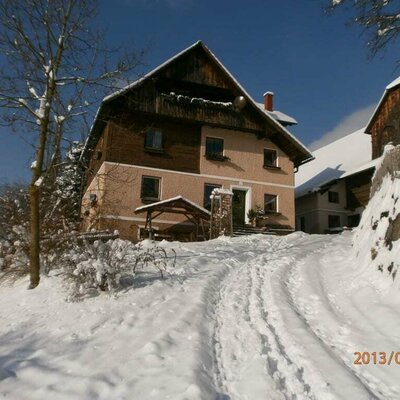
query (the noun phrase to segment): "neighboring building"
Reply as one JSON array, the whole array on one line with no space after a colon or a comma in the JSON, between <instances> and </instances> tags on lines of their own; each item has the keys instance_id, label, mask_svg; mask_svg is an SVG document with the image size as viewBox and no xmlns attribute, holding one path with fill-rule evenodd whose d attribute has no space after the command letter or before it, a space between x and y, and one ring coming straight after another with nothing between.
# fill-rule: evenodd
<instances>
[{"instance_id":1,"label":"neighboring building","mask_svg":"<svg viewBox=\"0 0 400 400\"><path fill-rule=\"evenodd\" d=\"M357 226L362 212L369 200L371 180L374 170L386 144L391 143L395 145L400 144L400 77L388 85L371 118L366 127L317 150L313 153L315 158L312 162L302 167L296 175L296 229L311 233L325 233L340 230L343 226L352 227Z\"/></svg>"},{"instance_id":2,"label":"neighboring building","mask_svg":"<svg viewBox=\"0 0 400 400\"><path fill-rule=\"evenodd\" d=\"M375 159L381 156L385 145L389 143L396 145L400 144L400 77L399 77L387 86L384 93L365 130L365 132L371 135L372 143L372 158Z\"/></svg>"},{"instance_id":3,"label":"neighboring building","mask_svg":"<svg viewBox=\"0 0 400 400\"><path fill-rule=\"evenodd\" d=\"M309 233L327 233L341 230L344 226L351 227L357 226L362 212L368 202L369 196L370 183L376 162L371 161L371 145L370 137L364 133L364 128L337 140L313 152L315 159L306 165L301 167L296 176L296 229Z\"/></svg>"},{"instance_id":4,"label":"neighboring building","mask_svg":"<svg viewBox=\"0 0 400 400\"><path fill-rule=\"evenodd\" d=\"M267 217L264 224L270 229L293 230L295 223L294 200L294 169L312 158L311 153L284 127L297 122L290 117L272 109L272 93L266 93L264 100L270 109L262 110L202 42L197 42L134 83L104 99L97 114L85 148L84 159L88 160L89 172L82 204L85 229L118 229L122 238L137 240L141 235L146 219L141 215L135 214L135 210L143 205L180 196L204 208L209 208L211 191L216 187L233 190L233 218L235 224L242 225L248 222L247 212L257 205L264 207ZM152 220L152 227L162 236L179 237L180 232L187 233L194 229L190 219L180 214L168 213Z\"/></svg>"}]
</instances>

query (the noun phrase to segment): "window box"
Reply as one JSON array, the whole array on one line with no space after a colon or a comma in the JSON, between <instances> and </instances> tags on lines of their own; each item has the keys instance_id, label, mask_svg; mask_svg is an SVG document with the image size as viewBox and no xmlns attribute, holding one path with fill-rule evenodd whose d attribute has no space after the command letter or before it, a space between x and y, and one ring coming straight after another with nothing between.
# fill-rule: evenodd
<instances>
[{"instance_id":1,"label":"window box","mask_svg":"<svg viewBox=\"0 0 400 400\"><path fill-rule=\"evenodd\" d=\"M281 213L277 211L274 211L264 210L265 215L274 215L278 216L282 214Z\"/></svg>"},{"instance_id":2,"label":"window box","mask_svg":"<svg viewBox=\"0 0 400 400\"><path fill-rule=\"evenodd\" d=\"M264 170L265 169L274 170L281 170L281 168L277 166L267 165L263 165Z\"/></svg>"},{"instance_id":3,"label":"window box","mask_svg":"<svg viewBox=\"0 0 400 400\"><path fill-rule=\"evenodd\" d=\"M210 154L205 154L206 159L214 161L229 161L230 159L230 158L221 154L217 153L208 153Z\"/></svg>"}]
</instances>

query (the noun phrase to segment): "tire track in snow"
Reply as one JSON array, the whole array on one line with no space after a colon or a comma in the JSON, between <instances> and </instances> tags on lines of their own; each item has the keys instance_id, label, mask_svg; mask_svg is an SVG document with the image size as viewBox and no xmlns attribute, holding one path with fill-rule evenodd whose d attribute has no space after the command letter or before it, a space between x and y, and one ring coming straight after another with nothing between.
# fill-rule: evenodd
<instances>
[{"instance_id":1,"label":"tire track in snow","mask_svg":"<svg viewBox=\"0 0 400 400\"><path fill-rule=\"evenodd\" d=\"M220 300L216 310L216 327L215 332L216 340L216 376L217 382L224 392L228 392L232 399L256 398L265 398L266 392L271 399L296 399L309 398L310 388L302 378L302 369L295 366L286 353L271 325L267 321L261 298L262 281L259 267L255 268L252 264L262 264L272 261L282 252L287 250L288 246L281 239L275 238L267 254L261 254L257 258L250 260L240 268L232 272L221 289ZM255 388L253 380L258 380ZM249 383L249 371L252 376Z\"/></svg>"},{"instance_id":2,"label":"tire track in snow","mask_svg":"<svg viewBox=\"0 0 400 400\"><path fill-rule=\"evenodd\" d=\"M264 399L267 393L270 399L313 399L360 398L371 399L375 397L354 375L321 339L312 330L295 305L287 283L292 270L301 257L309 256L306 250L307 242L303 236L288 243L285 238L276 238L267 251L230 273L221 288L220 299L216 309L215 336L216 381L218 386L233 399ZM317 355L317 360L309 360L308 346L312 347L312 356ZM315 251L315 238L310 244L310 251ZM332 370L340 376L334 377L328 372ZM291 258L284 256L291 248ZM320 242L326 245L327 241L325 237ZM296 338L300 332L302 337Z\"/></svg>"}]
</instances>

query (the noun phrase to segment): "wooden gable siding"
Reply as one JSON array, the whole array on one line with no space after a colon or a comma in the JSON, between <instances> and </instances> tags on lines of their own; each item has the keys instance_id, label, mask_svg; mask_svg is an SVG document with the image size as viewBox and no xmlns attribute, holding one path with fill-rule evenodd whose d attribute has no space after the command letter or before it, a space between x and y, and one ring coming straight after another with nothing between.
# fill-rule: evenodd
<instances>
[{"instance_id":1,"label":"wooden gable siding","mask_svg":"<svg viewBox=\"0 0 400 400\"><path fill-rule=\"evenodd\" d=\"M345 178L347 199L347 208L353 210L361 206L365 207L369 201L371 185L371 181L374 170L370 169L362 172L358 174L350 176Z\"/></svg>"},{"instance_id":2,"label":"wooden gable siding","mask_svg":"<svg viewBox=\"0 0 400 400\"><path fill-rule=\"evenodd\" d=\"M160 74L162 77L205 85L228 89L232 89L232 82L216 63L209 58L201 48L195 49L197 50L186 54L181 58L170 65Z\"/></svg>"},{"instance_id":3,"label":"wooden gable siding","mask_svg":"<svg viewBox=\"0 0 400 400\"><path fill-rule=\"evenodd\" d=\"M187 120L220 127L255 132L260 134L266 131L267 122L248 104L241 110L236 110L231 107L222 108L211 103L207 105L196 103L186 103L173 101L171 93L189 98L205 99L214 102L228 102L233 103L234 99L240 94L237 88L217 64L209 59L199 48L198 51L186 55L138 85L114 101L112 106L114 115L122 111L151 113L162 116Z\"/></svg>"},{"instance_id":4,"label":"wooden gable siding","mask_svg":"<svg viewBox=\"0 0 400 400\"><path fill-rule=\"evenodd\" d=\"M373 123L370 131L372 138L372 157L373 159L381 157L384 145L391 141L395 144L400 144L400 88L396 88L388 94L382 105L380 107Z\"/></svg>"},{"instance_id":5,"label":"wooden gable siding","mask_svg":"<svg viewBox=\"0 0 400 400\"><path fill-rule=\"evenodd\" d=\"M137 165L185 172L200 173L200 153L201 127L196 125L180 123L158 119L147 119L142 117L128 123L127 121L116 121L109 123L109 137L105 160L118 163ZM154 152L144 149L144 145L145 131L154 129L162 131L164 150L162 153Z\"/></svg>"},{"instance_id":6,"label":"wooden gable siding","mask_svg":"<svg viewBox=\"0 0 400 400\"><path fill-rule=\"evenodd\" d=\"M113 107L116 113L124 110L134 113L141 112L155 114L162 116L196 122L209 125L258 133L262 133L266 131L266 124L248 105L242 111L237 111L232 108L223 108L211 105L206 106L201 104L185 103L176 102L172 100L170 94L173 90L164 89L165 93L156 89L155 81L152 81L147 84L141 86L130 92L128 96L123 96L120 101ZM226 102L235 100L232 95ZM125 99L126 105L121 104L122 99ZM196 94L188 97L197 97ZM187 89L184 96L188 95ZM177 95L182 94L177 91ZM210 101L210 98L205 99Z\"/></svg>"}]
</instances>

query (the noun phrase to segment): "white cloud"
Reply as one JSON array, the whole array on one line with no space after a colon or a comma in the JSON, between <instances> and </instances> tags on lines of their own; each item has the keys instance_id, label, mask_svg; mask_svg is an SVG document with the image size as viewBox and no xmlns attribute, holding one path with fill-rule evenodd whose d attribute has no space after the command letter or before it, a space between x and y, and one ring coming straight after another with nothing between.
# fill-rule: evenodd
<instances>
[{"instance_id":1,"label":"white cloud","mask_svg":"<svg viewBox=\"0 0 400 400\"><path fill-rule=\"evenodd\" d=\"M350 114L344 118L330 131L323 134L320 138L313 142L308 146L311 150L315 150L322 147L343 137L357 130L363 128L367 124L373 113L376 107L376 103L363 108L359 109Z\"/></svg>"}]
</instances>

